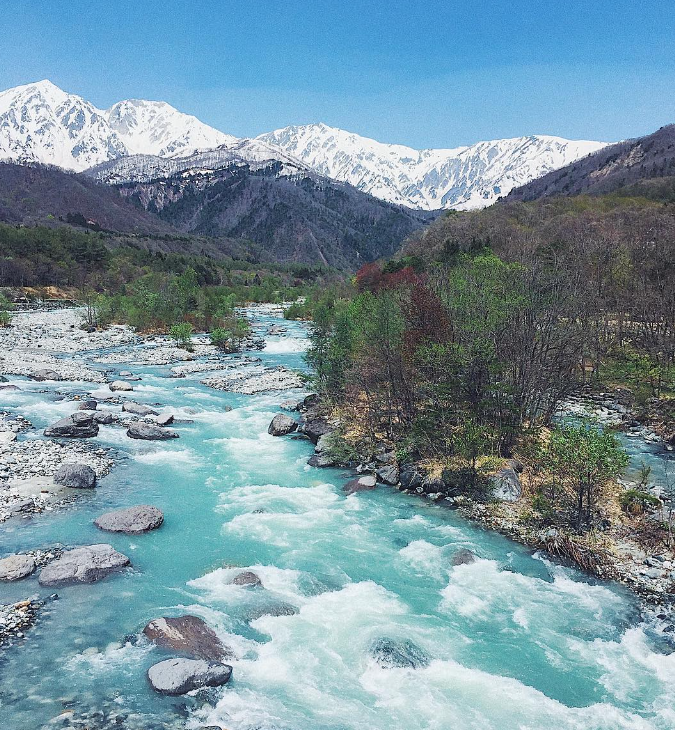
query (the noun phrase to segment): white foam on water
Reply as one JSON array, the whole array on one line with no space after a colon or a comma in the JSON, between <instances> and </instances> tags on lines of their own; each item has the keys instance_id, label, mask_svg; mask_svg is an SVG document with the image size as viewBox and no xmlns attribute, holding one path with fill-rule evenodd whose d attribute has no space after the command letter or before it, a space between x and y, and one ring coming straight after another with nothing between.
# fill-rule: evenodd
<instances>
[{"instance_id":1,"label":"white foam on water","mask_svg":"<svg viewBox=\"0 0 675 730\"><path fill-rule=\"evenodd\" d=\"M200 466L201 461L197 453L190 449L178 449L174 450L162 448L159 448L134 454L133 458L138 461L144 464L170 466L177 468L194 468Z\"/></svg>"},{"instance_id":2,"label":"white foam on water","mask_svg":"<svg viewBox=\"0 0 675 730\"><path fill-rule=\"evenodd\" d=\"M269 337L266 341L264 352L270 354L287 354L305 352L309 346L309 339L302 337Z\"/></svg>"},{"instance_id":3,"label":"white foam on water","mask_svg":"<svg viewBox=\"0 0 675 730\"><path fill-rule=\"evenodd\" d=\"M112 643L103 650L92 648L86 649L68 659L64 664L64 668L72 672L87 675L92 674L105 675L111 672L122 673L127 676L135 678L153 646L149 644L140 643L133 645L129 643L122 644Z\"/></svg>"},{"instance_id":4,"label":"white foam on water","mask_svg":"<svg viewBox=\"0 0 675 730\"><path fill-rule=\"evenodd\" d=\"M447 572L442 567L448 562L444 557L442 548L420 539L412 542L404 548L399 551L399 555L417 574L429 575L435 578L440 578Z\"/></svg>"},{"instance_id":5,"label":"white foam on water","mask_svg":"<svg viewBox=\"0 0 675 730\"><path fill-rule=\"evenodd\" d=\"M300 571L289 569L282 569L275 566L259 565L245 567L227 568L219 568L201 577L188 582L188 586L203 592L204 596L220 603L236 603L247 600L253 593L251 587L234 585L232 581L236 576L244 571L251 571L259 577L266 592L295 606L299 606L307 601L299 587L299 582L302 575Z\"/></svg>"}]
</instances>

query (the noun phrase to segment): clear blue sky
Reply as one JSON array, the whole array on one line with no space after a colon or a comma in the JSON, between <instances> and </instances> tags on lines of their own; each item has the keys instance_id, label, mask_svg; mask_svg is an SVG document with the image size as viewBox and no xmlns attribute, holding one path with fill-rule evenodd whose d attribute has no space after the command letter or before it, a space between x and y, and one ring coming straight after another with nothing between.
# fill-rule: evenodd
<instances>
[{"instance_id":1,"label":"clear blue sky","mask_svg":"<svg viewBox=\"0 0 675 730\"><path fill-rule=\"evenodd\" d=\"M486 139L541 133L576 138L614 140L646 133L675 120L675 29L673 0L485 0L481 2L448 0L333 0L0 0L0 89L45 78L104 107L124 98L162 99L216 127L237 136L253 135L286 125L321 121L385 141L420 147L449 147Z\"/></svg>"}]
</instances>

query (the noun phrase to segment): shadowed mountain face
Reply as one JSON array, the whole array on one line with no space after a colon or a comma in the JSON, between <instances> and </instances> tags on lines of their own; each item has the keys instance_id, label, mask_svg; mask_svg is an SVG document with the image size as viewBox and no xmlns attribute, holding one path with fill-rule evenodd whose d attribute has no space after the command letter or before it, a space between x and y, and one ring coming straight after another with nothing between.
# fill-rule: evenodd
<instances>
[{"instance_id":1,"label":"shadowed mountain face","mask_svg":"<svg viewBox=\"0 0 675 730\"><path fill-rule=\"evenodd\" d=\"M594 195L607 194L640 182L661 179L675 176L675 125L668 125L647 136L614 144L512 191L505 201L530 201L553 196L572 196L584 193ZM635 189L636 194L643 195L649 190ZM653 188L653 184L646 187Z\"/></svg>"},{"instance_id":2,"label":"shadowed mountain face","mask_svg":"<svg viewBox=\"0 0 675 730\"><path fill-rule=\"evenodd\" d=\"M0 162L0 221L23 225L46 224L61 219L65 222L124 233L149 234L159 235L176 232L171 226L120 197L117 191L87 178L45 166L24 166Z\"/></svg>"},{"instance_id":3,"label":"shadowed mountain face","mask_svg":"<svg viewBox=\"0 0 675 730\"><path fill-rule=\"evenodd\" d=\"M386 203L349 186L307 174L282 175L282 163L273 162L254 170L247 164L236 164L217 170L184 172L170 177L146 182L131 182L118 186L120 194L182 232L200 235L250 239L272 253L276 261L318 263L349 269L358 268L362 263L393 254L405 238L431 220L433 215Z\"/></svg>"}]
</instances>

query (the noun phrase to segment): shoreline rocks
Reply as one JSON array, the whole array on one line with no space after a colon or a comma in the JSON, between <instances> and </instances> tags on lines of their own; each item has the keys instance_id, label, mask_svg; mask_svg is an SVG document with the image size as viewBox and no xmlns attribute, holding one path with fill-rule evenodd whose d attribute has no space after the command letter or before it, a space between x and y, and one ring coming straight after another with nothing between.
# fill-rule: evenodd
<instances>
[{"instance_id":1,"label":"shoreline rocks","mask_svg":"<svg viewBox=\"0 0 675 730\"><path fill-rule=\"evenodd\" d=\"M95 519L94 523L99 529L110 532L120 532L128 534L141 534L158 528L163 524L164 516L160 510L150 505L139 505L123 509L112 511L104 514Z\"/></svg>"},{"instance_id":2,"label":"shoreline rocks","mask_svg":"<svg viewBox=\"0 0 675 730\"><path fill-rule=\"evenodd\" d=\"M102 579L112 572L119 570L130 565L131 561L127 556L114 550L110 544L97 544L72 549L64 552L60 557L43 568L38 579L41 586L58 586L82 583L92 583Z\"/></svg>"}]
</instances>

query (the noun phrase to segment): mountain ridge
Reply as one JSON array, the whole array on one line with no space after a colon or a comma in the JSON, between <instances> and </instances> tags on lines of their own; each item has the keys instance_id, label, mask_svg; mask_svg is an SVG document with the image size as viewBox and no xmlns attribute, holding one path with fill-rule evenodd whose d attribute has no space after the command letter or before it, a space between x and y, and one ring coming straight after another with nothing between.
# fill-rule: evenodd
<instances>
[{"instance_id":1,"label":"mountain ridge","mask_svg":"<svg viewBox=\"0 0 675 730\"><path fill-rule=\"evenodd\" d=\"M286 127L248 139L239 139L209 126L165 103L134 99L118 102L104 111L79 96L63 91L47 80L0 92L0 158L18 163L39 162L81 171L121 158L142 154L165 159L181 158L216 148L254 163L275 159L352 186L385 201L425 211L446 208L469 209L487 206L517 187L605 146L604 142L574 141L546 135L538 135L480 142L465 147L419 150L401 145L383 143L321 123ZM267 147L265 160L260 159L261 144Z\"/></svg>"}]
</instances>

